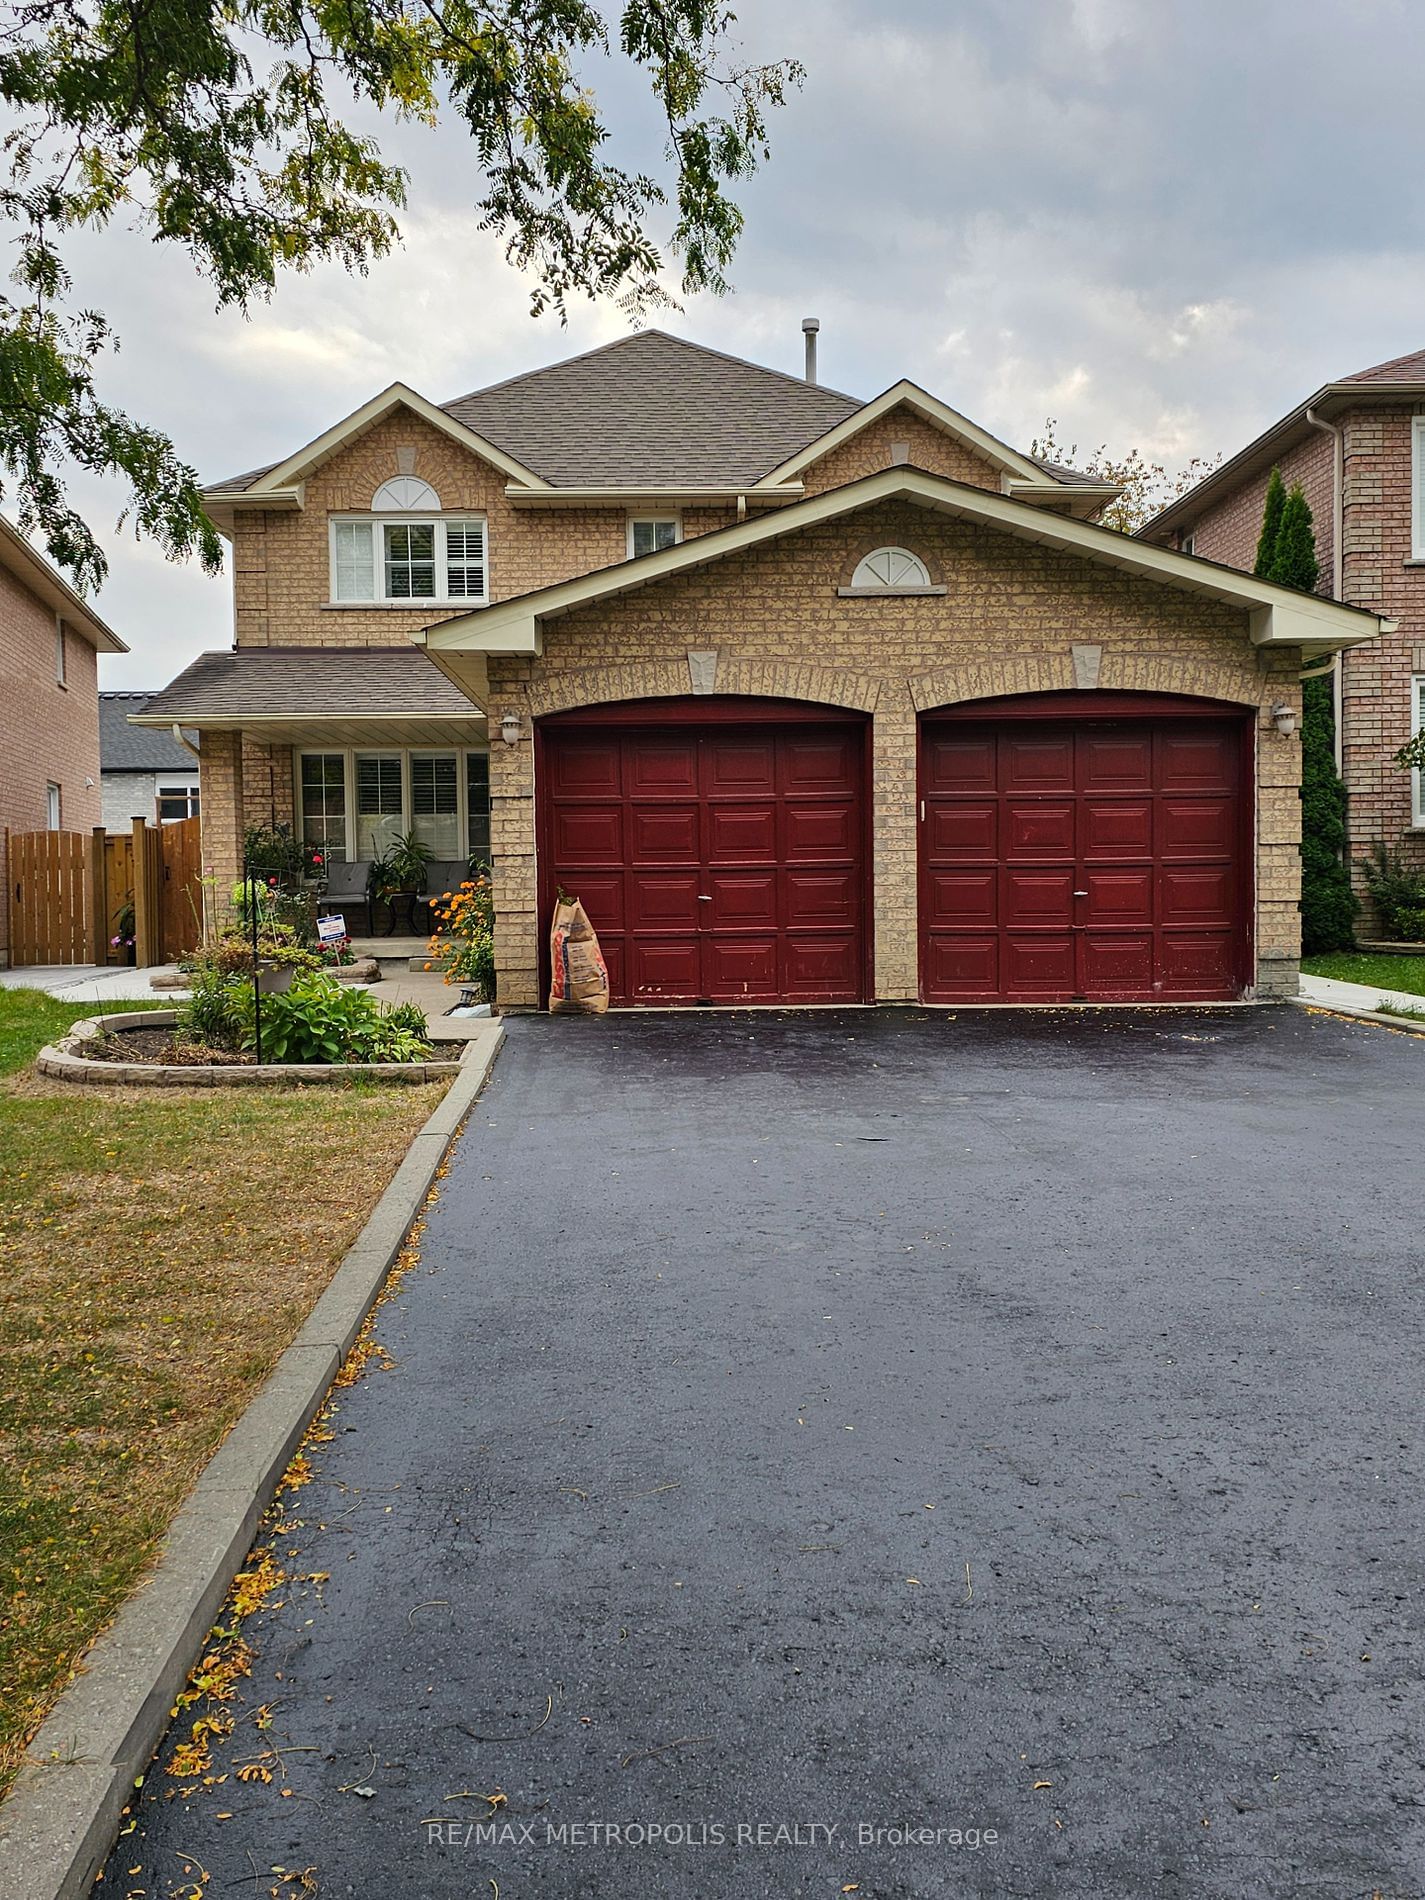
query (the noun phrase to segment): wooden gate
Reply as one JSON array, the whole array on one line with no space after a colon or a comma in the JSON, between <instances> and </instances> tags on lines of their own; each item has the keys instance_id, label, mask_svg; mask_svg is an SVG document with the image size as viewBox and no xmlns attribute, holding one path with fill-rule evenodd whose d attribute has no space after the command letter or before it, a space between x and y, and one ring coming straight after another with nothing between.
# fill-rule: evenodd
<instances>
[{"instance_id":1,"label":"wooden gate","mask_svg":"<svg viewBox=\"0 0 1425 1900\"><path fill-rule=\"evenodd\" d=\"M136 820L131 831L8 833L8 891L10 914L10 957L12 965L121 964L129 961L129 938L139 966L172 962L197 946L202 935L201 820L196 817L156 828Z\"/></svg>"},{"instance_id":2,"label":"wooden gate","mask_svg":"<svg viewBox=\"0 0 1425 1900\"><path fill-rule=\"evenodd\" d=\"M12 966L85 963L90 955L90 843L82 832L9 833L8 870L10 908L10 955Z\"/></svg>"}]
</instances>

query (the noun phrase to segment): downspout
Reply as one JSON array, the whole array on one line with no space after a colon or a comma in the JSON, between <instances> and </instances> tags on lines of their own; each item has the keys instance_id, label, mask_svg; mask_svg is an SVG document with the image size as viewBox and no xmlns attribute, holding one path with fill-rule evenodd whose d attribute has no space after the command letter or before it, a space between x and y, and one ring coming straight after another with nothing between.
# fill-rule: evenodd
<instances>
[{"instance_id":1,"label":"downspout","mask_svg":"<svg viewBox=\"0 0 1425 1900\"><path fill-rule=\"evenodd\" d=\"M189 741L178 723L174 722L171 727L171 734L175 741L182 746L193 756L201 761L201 754L198 746Z\"/></svg>"},{"instance_id":2,"label":"downspout","mask_svg":"<svg viewBox=\"0 0 1425 1900\"><path fill-rule=\"evenodd\" d=\"M1307 407L1304 417L1309 425L1328 434L1333 440L1332 512L1332 597L1339 602L1342 598L1344 562L1343 537L1344 513L1344 437L1340 426L1318 417L1313 408ZM1339 652L1333 656L1330 668L1333 678L1333 721L1335 765L1339 775L1343 769L1343 676L1342 657Z\"/></svg>"}]
</instances>

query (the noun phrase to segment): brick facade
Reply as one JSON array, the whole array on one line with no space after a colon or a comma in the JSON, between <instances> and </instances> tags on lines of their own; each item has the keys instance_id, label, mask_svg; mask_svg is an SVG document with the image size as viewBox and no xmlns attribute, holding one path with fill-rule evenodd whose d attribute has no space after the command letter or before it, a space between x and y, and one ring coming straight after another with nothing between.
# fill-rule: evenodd
<instances>
[{"instance_id":1,"label":"brick facade","mask_svg":"<svg viewBox=\"0 0 1425 1900\"><path fill-rule=\"evenodd\" d=\"M0 675L6 684L0 740L0 894L0 967L9 966L9 867L3 831L30 832L48 828L47 785L52 782L61 787L61 825L64 830L87 831L100 822L101 806L96 652L89 642L69 629L65 636L65 685L57 683L55 613L14 574L0 564Z\"/></svg>"},{"instance_id":2,"label":"brick facade","mask_svg":"<svg viewBox=\"0 0 1425 1900\"><path fill-rule=\"evenodd\" d=\"M1340 686L1342 772L1348 791L1348 854L1356 871L1358 894L1365 895L1359 864L1381 842L1416 863L1425 863L1425 830L1412 828L1410 778L1393 764L1393 755L1410 737L1412 678L1425 672L1425 567L1412 563L1412 419L1425 405L1365 403L1332 419L1342 431L1342 600L1399 621L1397 630L1342 655ZM1250 570L1253 563L1270 469L1265 469L1216 497L1191 526L1196 554ZM1318 592L1333 593L1334 445L1327 432L1313 428L1283 450L1276 462L1287 484L1300 481L1312 508L1321 573ZM1370 931L1374 921L1367 901L1361 927Z\"/></svg>"},{"instance_id":3,"label":"brick facade","mask_svg":"<svg viewBox=\"0 0 1425 1900\"><path fill-rule=\"evenodd\" d=\"M1276 734L1267 710L1278 698L1299 704L1296 651L1265 653L1251 646L1245 612L907 504L894 503L792 533L617 599L576 610L549 623L538 660L492 659L490 721L516 711L527 734L532 718L576 706L689 692L688 651L717 651L716 692L804 699L871 712L876 996L906 1002L918 995L916 714L933 706L1010 693L1068 689L1074 685L1073 644L1101 645L1100 687L1212 697L1258 709L1258 827L1255 928L1259 994L1294 991L1299 938L1299 745ZM533 748L493 746L491 768L500 1002L528 1008L538 1002ZM835 590L861 554L888 542L910 547L944 580L946 595L846 600Z\"/></svg>"}]
</instances>

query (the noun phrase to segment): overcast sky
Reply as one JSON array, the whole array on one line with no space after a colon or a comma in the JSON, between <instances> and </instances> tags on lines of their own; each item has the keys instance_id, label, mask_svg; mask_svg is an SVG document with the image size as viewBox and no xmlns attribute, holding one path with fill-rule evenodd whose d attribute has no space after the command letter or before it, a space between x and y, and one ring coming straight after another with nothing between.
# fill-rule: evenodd
<instances>
[{"instance_id":1,"label":"overcast sky","mask_svg":"<svg viewBox=\"0 0 1425 1900\"><path fill-rule=\"evenodd\" d=\"M741 196L748 222L729 298L697 300L662 326L770 365L800 371L802 315L820 316L822 380L866 398L906 375L1020 446L1055 414L1062 442L1139 449L1170 462L1237 447L1327 379L1425 345L1425 116L1420 107L1423 29L1417 0L999 0L742 0L740 29L749 55L802 58L807 85L773 121L773 160ZM529 319L527 292L470 212L480 186L459 132L388 135L412 175L405 247L362 279L327 270L289 283L249 317L212 311L212 296L179 255L114 232L85 242L78 285L116 320L124 350L103 372L106 395L168 431L206 481L284 457L397 377L438 401L619 336L627 326L614 308L578 306L567 325ZM92 488L81 495L111 554L112 574L98 605L134 652L103 663L105 685L157 688L200 650L230 643L230 587L111 531L119 497ZM646 158L652 123L640 99L618 80L607 95L634 159Z\"/></svg>"}]
</instances>

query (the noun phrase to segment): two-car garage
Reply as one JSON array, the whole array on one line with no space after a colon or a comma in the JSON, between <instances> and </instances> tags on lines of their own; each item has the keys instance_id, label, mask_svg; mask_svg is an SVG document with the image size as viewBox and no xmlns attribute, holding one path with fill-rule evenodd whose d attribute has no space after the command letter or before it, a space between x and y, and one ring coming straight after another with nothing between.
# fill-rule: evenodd
<instances>
[{"instance_id":1,"label":"two-car garage","mask_svg":"<svg viewBox=\"0 0 1425 1900\"><path fill-rule=\"evenodd\" d=\"M902 787L917 838L919 993L925 1003L1214 1000L1238 997L1251 982L1251 721L1246 711L1199 700L1059 693L923 713L918 723L918 780ZM541 722L535 763L542 917L561 888L580 895L601 937L616 1006L849 1003L875 996L870 921L874 914L870 721L863 715L815 705L726 697L599 705Z\"/></svg>"}]
</instances>

